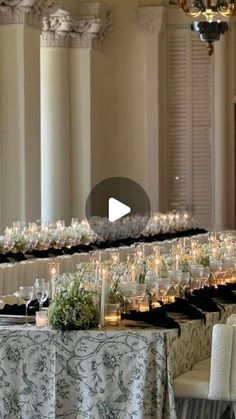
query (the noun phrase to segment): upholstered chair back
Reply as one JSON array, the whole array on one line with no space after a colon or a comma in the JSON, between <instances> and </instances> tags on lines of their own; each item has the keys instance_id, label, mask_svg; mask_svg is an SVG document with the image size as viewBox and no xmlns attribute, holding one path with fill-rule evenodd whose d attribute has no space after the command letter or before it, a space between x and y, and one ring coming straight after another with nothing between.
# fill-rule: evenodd
<instances>
[{"instance_id":1,"label":"upholstered chair back","mask_svg":"<svg viewBox=\"0 0 236 419\"><path fill-rule=\"evenodd\" d=\"M229 400L236 401L236 326L228 324L226 325L218 324L213 327L212 338L211 364L210 377L210 382L208 398L214 400L223 400L227 401Z\"/></svg>"}]
</instances>

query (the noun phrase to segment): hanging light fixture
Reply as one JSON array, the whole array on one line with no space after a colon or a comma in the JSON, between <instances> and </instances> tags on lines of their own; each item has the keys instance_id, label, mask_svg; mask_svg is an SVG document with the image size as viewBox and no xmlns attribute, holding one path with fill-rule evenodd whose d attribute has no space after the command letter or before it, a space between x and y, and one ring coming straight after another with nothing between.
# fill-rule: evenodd
<instances>
[{"instance_id":1,"label":"hanging light fixture","mask_svg":"<svg viewBox=\"0 0 236 419\"><path fill-rule=\"evenodd\" d=\"M191 25L191 29L197 32L201 41L207 42L208 53L210 56L214 52L214 48L213 43L218 40L219 40L221 35L228 31L228 24L215 19L217 15L221 15L224 17L229 17L234 15L235 11L235 0L194 0L192 3L187 0L177 0L179 6L185 13L191 17L196 18L202 15L205 17L206 21L196 21Z\"/></svg>"}]
</instances>

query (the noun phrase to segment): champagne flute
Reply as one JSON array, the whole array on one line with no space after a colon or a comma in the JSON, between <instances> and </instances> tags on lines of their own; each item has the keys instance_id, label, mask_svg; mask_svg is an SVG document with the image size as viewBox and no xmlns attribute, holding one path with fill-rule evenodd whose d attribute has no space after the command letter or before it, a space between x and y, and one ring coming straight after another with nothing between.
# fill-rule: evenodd
<instances>
[{"instance_id":1,"label":"champagne flute","mask_svg":"<svg viewBox=\"0 0 236 419\"><path fill-rule=\"evenodd\" d=\"M34 293L34 287L32 286L20 286L20 288L19 290L21 298L25 301L26 309L26 322L24 325L28 327L30 325L28 322L28 306L30 302L31 301L32 301Z\"/></svg>"},{"instance_id":2,"label":"champagne flute","mask_svg":"<svg viewBox=\"0 0 236 419\"><path fill-rule=\"evenodd\" d=\"M37 278L35 281L34 287L35 295L39 303L39 311L42 311L43 305L43 303L47 300L48 296L48 290L44 278Z\"/></svg>"}]
</instances>

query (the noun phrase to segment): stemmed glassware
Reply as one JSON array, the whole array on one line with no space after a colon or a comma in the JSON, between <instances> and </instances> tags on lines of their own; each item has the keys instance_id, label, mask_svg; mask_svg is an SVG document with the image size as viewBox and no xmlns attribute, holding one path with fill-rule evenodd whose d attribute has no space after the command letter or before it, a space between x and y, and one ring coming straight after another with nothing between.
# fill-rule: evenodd
<instances>
[{"instance_id":1,"label":"stemmed glassware","mask_svg":"<svg viewBox=\"0 0 236 419\"><path fill-rule=\"evenodd\" d=\"M32 286L20 286L19 290L21 298L25 301L26 309L26 323L23 325L27 326L31 326L30 325L28 322L28 306L30 302L31 301L32 301L34 293L34 287Z\"/></svg>"},{"instance_id":2,"label":"stemmed glassware","mask_svg":"<svg viewBox=\"0 0 236 419\"><path fill-rule=\"evenodd\" d=\"M223 265L222 261L214 260L212 261L210 261L211 281L212 285L216 287L217 287L218 283L220 283L221 279L221 275L223 267Z\"/></svg>"},{"instance_id":3,"label":"stemmed glassware","mask_svg":"<svg viewBox=\"0 0 236 419\"><path fill-rule=\"evenodd\" d=\"M129 305L131 302L132 298L136 297L136 289L137 283L133 281L123 281L125 282L120 282L120 287L121 291L124 301L124 313L127 313L126 308L126 303L127 301Z\"/></svg>"},{"instance_id":4,"label":"stemmed glassware","mask_svg":"<svg viewBox=\"0 0 236 419\"><path fill-rule=\"evenodd\" d=\"M203 285L203 287L206 286L208 287L209 286L210 272L210 267L204 267L202 279Z\"/></svg>"},{"instance_id":5,"label":"stemmed glassware","mask_svg":"<svg viewBox=\"0 0 236 419\"><path fill-rule=\"evenodd\" d=\"M150 294L151 294L151 299L153 303L154 297L157 293L158 287L158 279L154 274L150 273L147 277L146 282L146 287Z\"/></svg>"},{"instance_id":6,"label":"stemmed glassware","mask_svg":"<svg viewBox=\"0 0 236 419\"><path fill-rule=\"evenodd\" d=\"M169 271L169 274L168 272L171 287L170 290L172 287L172 291L171 294L175 293L175 296L179 296L179 286L181 281L182 275L182 271Z\"/></svg>"},{"instance_id":7,"label":"stemmed glassware","mask_svg":"<svg viewBox=\"0 0 236 419\"><path fill-rule=\"evenodd\" d=\"M158 286L156 294L157 294L157 299L163 302L164 302L164 299L166 296L170 287L170 280L169 278L165 278L159 277L161 278L157 278L158 284Z\"/></svg>"},{"instance_id":8,"label":"stemmed glassware","mask_svg":"<svg viewBox=\"0 0 236 419\"><path fill-rule=\"evenodd\" d=\"M39 305L39 311L41 311L43 307L43 303L47 300L49 292L49 290L44 278L37 278L35 281L34 286L34 290L37 301L38 299Z\"/></svg>"},{"instance_id":9,"label":"stemmed glassware","mask_svg":"<svg viewBox=\"0 0 236 419\"><path fill-rule=\"evenodd\" d=\"M180 297L185 298L185 293L187 292L186 290L188 289L190 280L190 273L188 272L182 272L180 284Z\"/></svg>"},{"instance_id":10,"label":"stemmed glassware","mask_svg":"<svg viewBox=\"0 0 236 419\"><path fill-rule=\"evenodd\" d=\"M190 274L191 278L190 283L190 287L191 293L194 289L198 289L202 288L203 284L203 280L204 268L202 265L191 265L190 268Z\"/></svg>"}]
</instances>

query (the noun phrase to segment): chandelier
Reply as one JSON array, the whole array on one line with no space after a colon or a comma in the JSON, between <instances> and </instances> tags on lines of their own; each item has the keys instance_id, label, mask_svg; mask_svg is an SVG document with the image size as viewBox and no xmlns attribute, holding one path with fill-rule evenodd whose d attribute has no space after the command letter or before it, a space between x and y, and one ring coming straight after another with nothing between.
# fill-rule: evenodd
<instances>
[{"instance_id":1,"label":"chandelier","mask_svg":"<svg viewBox=\"0 0 236 419\"><path fill-rule=\"evenodd\" d=\"M218 20L215 20L216 16L220 15L224 17L230 17L234 15L235 11L235 0L195 0L191 3L187 0L177 0L179 6L185 13L191 17L196 18L203 14L206 20L198 22L198 21L192 22L191 29L197 32L201 41L207 42L208 53L210 56L214 52L214 48L213 43L219 40L221 35L228 31L228 26L227 22L222 22Z\"/></svg>"}]
</instances>

